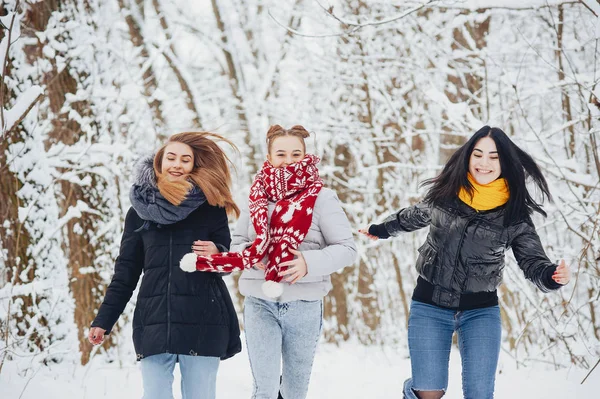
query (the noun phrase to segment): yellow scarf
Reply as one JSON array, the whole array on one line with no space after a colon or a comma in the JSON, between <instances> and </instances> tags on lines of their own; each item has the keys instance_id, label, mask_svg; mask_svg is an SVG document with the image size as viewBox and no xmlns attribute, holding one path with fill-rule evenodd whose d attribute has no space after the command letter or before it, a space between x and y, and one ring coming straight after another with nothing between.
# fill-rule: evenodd
<instances>
[{"instance_id":1,"label":"yellow scarf","mask_svg":"<svg viewBox=\"0 0 600 399\"><path fill-rule=\"evenodd\" d=\"M508 186L504 178L500 178L486 185L481 185L477 183L470 173L468 173L468 179L474 188L473 198L471 199L467 191L464 187L460 189L458 195L461 201L478 211L490 210L505 204L508 200L510 195Z\"/></svg>"}]
</instances>

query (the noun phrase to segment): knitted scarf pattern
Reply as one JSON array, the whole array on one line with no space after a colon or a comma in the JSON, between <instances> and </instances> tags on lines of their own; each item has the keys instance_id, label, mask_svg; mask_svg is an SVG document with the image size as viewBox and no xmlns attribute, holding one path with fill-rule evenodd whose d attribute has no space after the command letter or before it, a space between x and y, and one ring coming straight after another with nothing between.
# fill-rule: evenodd
<instances>
[{"instance_id":1,"label":"knitted scarf pattern","mask_svg":"<svg viewBox=\"0 0 600 399\"><path fill-rule=\"evenodd\" d=\"M311 225L315 202L323 184L316 165L321 159L311 154L306 154L302 160L287 166L276 168L266 161L256 176L249 192L249 207L250 219L257 235L252 245L240 253L226 252L206 257L198 256L196 260L196 271L230 272L250 268L266 256L265 280L279 283L282 278L277 274L286 268L278 265L295 257L288 249L296 250L304 239ZM269 224L268 213L268 201L275 202L275 207Z\"/></svg>"}]
</instances>

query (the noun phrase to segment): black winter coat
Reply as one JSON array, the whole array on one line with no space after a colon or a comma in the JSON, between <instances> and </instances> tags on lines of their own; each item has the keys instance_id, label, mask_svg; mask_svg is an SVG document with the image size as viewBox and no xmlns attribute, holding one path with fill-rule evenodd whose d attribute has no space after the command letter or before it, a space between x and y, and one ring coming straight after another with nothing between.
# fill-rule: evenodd
<instances>
[{"instance_id":1,"label":"black winter coat","mask_svg":"<svg viewBox=\"0 0 600 399\"><path fill-rule=\"evenodd\" d=\"M133 317L133 341L138 360L151 355L165 353L219 357L225 359L241 351L240 332L237 317L226 285L218 273L204 272L187 273L180 269L179 262L185 254L191 252L191 246L194 240L209 240L224 250L229 248L231 239L225 209L204 203L185 219L172 225L160 226L152 223L149 229L138 230L144 223L132 207L127 213L120 251L115 266L115 271L104 300L92 325L110 331L127 304L143 271L143 275Z\"/></svg>"},{"instance_id":2,"label":"black winter coat","mask_svg":"<svg viewBox=\"0 0 600 399\"><path fill-rule=\"evenodd\" d=\"M505 250L511 248L519 266L527 278L545 292L561 287L550 278L557 267L546 256L532 221L528 215L504 228L504 206L487 211L477 211L456 198L443 206L431 206L423 202L403 209L387 218L382 225L373 225L370 233L384 238L430 226L430 230L425 243L420 247L416 268L420 276L433 286L432 301L435 305L448 308L458 308L463 294L495 291L502 281L502 276L505 264Z\"/></svg>"}]
</instances>

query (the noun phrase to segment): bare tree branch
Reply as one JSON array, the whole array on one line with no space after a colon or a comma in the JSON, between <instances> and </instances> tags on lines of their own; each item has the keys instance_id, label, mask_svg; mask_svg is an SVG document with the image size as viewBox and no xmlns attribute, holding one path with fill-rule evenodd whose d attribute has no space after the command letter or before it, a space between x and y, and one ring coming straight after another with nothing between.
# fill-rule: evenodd
<instances>
[{"instance_id":1,"label":"bare tree branch","mask_svg":"<svg viewBox=\"0 0 600 399\"><path fill-rule=\"evenodd\" d=\"M600 363L600 358L599 358L595 365L594 365L585 377L581 382L580 384L583 384L591 374L594 370Z\"/></svg>"},{"instance_id":2,"label":"bare tree branch","mask_svg":"<svg viewBox=\"0 0 600 399\"><path fill-rule=\"evenodd\" d=\"M4 127L2 127L3 135L7 135L12 129L19 125L19 124L27 115L30 111L43 96L42 92L36 96L37 97L30 101L29 105L28 105L24 111L20 113L20 115L10 126L8 125Z\"/></svg>"},{"instance_id":3,"label":"bare tree branch","mask_svg":"<svg viewBox=\"0 0 600 399\"><path fill-rule=\"evenodd\" d=\"M358 22L345 19L338 16L333 13L333 6L326 8L317 0L317 2L322 9L326 11L326 13L341 23L342 25L351 26L358 28L362 28L368 26L374 26L381 25L393 22L404 18L409 15L426 7L433 3L439 2L441 0L430 0L418 6L412 8L398 15L389 18L376 21ZM352 30L355 31L356 29Z\"/></svg>"},{"instance_id":4,"label":"bare tree branch","mask_svg":"<svg viewBox=\"0 0 600 399\"><path fill-rule=\"evenodd\" d=\"M379 21L368 21L363 23L359 23L354 21L346 20L333 14L333 7L325 8L321 3L317 1L320 7L324 9L328 15L332 17L342 24L344 26L353 27L340 33L332 34L327 34L313 35L300 32L279 22L273 15L269 9L268 14L277 24L292 34L304 37L320 38L345 36L353 33L365 27L381 25L393 22L404 18L411 14L439 1L440 0L428 0L426 3L410 9L398 15Z\"/></svg>"},{"instance_id":5,"label":"bare tree branch","mask_svg":"<svg viewBox=\"0 0 600 399\"><path fill-rule=\"evenodd\" d=\"M189 110L194 114L193 121L196 128L201 128L202 124L200 118L200 113L197 107L194 93L191 86L176 62L176 52L173 43L173 38L171 34L169 26L163 11L162 11L158 0L153 0L152 2L166 36L170 51L163 51L162 53L176 76L181 89L186 95L186 104Z\"/></svg>"},{"instance_id":6,"label":"bare tree branch","mask_svg":"<svg viewBox=\"0 0 600 399\"><path fill-rule=\"evenodd\" d=\"M598 0L579 0L578 3L581 3L585 7L597 17L599 16L597 12L589 5L587 4L596 1L596 3L600 3ZM596 7L597 10L599 8L597 4Z\"/></svg>"},{"instance_id":7,"label":"bare tree branch","mask_svg":"<svg viewBox=\"0 0 600 399\"><path fill-rule=\"evenodd\" d=\"M4 91L5 84L4 80L7 72L10 46L11 46L12 32L18 9L20 0L16 0L14 11L11 20L10 24L7 28L8 30L6 40L6 48L5 53L3 59L2 71L2 75L0 78L0 127L4 134L4 108L5 100L4 102L5 90Z\"/></svg>"}]
</instances>

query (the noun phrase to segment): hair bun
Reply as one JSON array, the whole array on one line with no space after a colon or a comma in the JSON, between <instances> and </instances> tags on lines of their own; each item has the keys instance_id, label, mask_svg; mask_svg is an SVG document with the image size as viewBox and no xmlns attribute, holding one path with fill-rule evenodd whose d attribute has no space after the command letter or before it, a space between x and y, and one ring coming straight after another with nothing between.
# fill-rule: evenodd
<instances>
[{"instance_id":1,"label":"hair bun","mask_svg":"<svg viewBox=\"0 0 600 399\"><path fill-rule=\"evenodd\" d=\"M293 132L300 135L303 138L307 138L311 135L310 134L302 125L294 125L290 130L290 132Z\"/></svg>"},{"instance_id":2,"label":"hair bun","mask_svg":"<svg viewBox=\"0 0 600 399\"><path fill-rule=\"evenodd\" d=\"M273 137L272 136L285 132L285 130L282 126L275 124L277 125L272 125L269 129L267 133L267 140L269 140Z\"/></svg>"}]
</instances>

